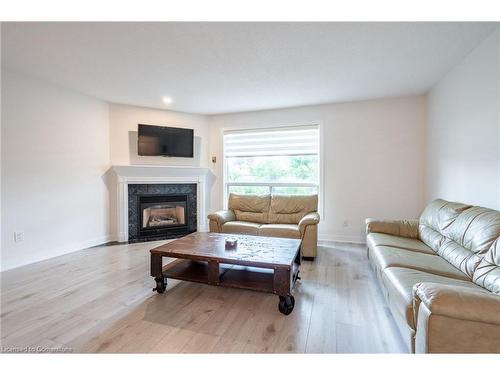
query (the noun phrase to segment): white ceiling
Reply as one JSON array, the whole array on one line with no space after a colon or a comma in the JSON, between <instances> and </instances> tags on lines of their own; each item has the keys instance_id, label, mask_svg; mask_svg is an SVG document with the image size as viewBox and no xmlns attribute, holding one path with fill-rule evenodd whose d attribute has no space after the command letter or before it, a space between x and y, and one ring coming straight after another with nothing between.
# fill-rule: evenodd
<instances>
[{"instance_id":1,"label":"white ceiling","mask_svg":"<svg viewBox=\"0 0 500 375\"><path fill-rule=\"evenodd\" d=\"M208 114L267 109L331 102L339 102L424 93L440 78L497 27L500 23L2 23L2 63L9 68L33 75L107 101L196 113ZM172 97L173 103L165 106L162 96Z\"/></svg>"}]
</instances>

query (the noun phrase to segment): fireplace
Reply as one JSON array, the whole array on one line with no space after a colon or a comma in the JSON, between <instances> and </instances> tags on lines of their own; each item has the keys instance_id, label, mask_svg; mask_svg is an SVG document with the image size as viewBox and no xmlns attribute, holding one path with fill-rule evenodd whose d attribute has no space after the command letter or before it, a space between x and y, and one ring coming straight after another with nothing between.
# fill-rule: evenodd
<instances>
[{"instance_id":1,"label":"fireplace","mask_svg":"<svg viewBox=\"0 0 500 375\"><path fill-rule=\"evenodd\" d=\"M129 242L138 242L176 238L194 232L197 228L196 224L197 220L196 214L196 184L131 184L129 187Z\"/></svg>"},{"instance_id":2,"label":"fireplace","mask_svg":"<svg viewBox=\"0 0 500 375\"><path fill-rule=\"evenodd\" d=\"M187 195L140 195L138 201L139 206L138 208L139 218L138 222L139 226L139 237L143 237L156 236L164 234L170 235L175 234L187 234L188 229L186 220L187 214Z\"/></svg>"}]
</instances>

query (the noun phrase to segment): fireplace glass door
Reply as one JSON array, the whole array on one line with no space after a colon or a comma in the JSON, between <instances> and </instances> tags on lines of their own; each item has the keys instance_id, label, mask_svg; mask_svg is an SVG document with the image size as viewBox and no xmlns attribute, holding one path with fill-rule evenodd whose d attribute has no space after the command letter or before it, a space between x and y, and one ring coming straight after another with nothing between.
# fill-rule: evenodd
<instances>
[{"instance_id":1,"label":"fireplace glass door","mask_svg":"<svg viewBox=\"0 0 500 375\"><path fill-rule=\"evenodd\" d=\"M187 230L187 196L181 195L167 195L163 196L139 196L139 231L141 236L150 235L156 235L162 233L169 233L169 231L183 228Z\"/></svg>"},{"instance_id":2,"label":"fireplace glass door","mask_svg":"<svg viewBox=\"0 0 500 375\"><path fill-rule=\"evenodd\" d=\"M181 225L185 225L185 211L186 207L185 202L168 202L170 203L158 204L153 204L149 205L143 209L143 216L142 227L145 228L174 226Z\"/></svg>"}]
</instances>

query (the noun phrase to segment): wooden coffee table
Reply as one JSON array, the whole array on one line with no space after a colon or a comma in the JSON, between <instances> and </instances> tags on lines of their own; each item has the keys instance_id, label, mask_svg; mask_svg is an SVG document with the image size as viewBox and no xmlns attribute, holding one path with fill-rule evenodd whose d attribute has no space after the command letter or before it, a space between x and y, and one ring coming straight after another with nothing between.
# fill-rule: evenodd
<instances>
[{"instance_id":1,"label":"wooden coffee table","mask_svg":"<svg viewBox=\"0 0 500 375\"><path fill-rule=\"evenodd\" d=\"M291 293L294 284L298 277L300 262L300 240L296 239L196 232L151 250L151 275L155 278L156 288L152 290L162 293L166 291L167 278L203 283L213 285L240 288L269 293L273 293L279 296L278 308L280 312L288 316L293 310L295 301ZM235 238L239 241L235 250L225 250L225 238ZM163 267L162 257L177 258Z\"/></svg>"}]
</instances>

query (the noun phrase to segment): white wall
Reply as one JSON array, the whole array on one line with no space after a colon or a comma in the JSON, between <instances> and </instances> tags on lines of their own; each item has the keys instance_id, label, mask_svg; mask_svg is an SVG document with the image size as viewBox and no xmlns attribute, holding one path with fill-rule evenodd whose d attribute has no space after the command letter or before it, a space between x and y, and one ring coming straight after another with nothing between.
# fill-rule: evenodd
<instances>
[{"instance_id":1,"label":"white wall","mask_svg":"<svg viewBox=\"0 0 500 375\"><path fill-rule=\"evenodd\" d=\"M154 165L200 167L208 167L208 120L206 116L127 105L117 104L110 104L109 124L110 128L110 152L112 165ZM137 135L138 124L160 125L194 129L194 158L165 157L157 156L152 157L138 156L137 143L138 133ZM118 239L117 217L117 206L116 176L112 173L107 173L110 196L110 232L114 241Z\"/></svg>"},{"instance_id":2,"label":"white wall","mask_svg":"<svg viewBox=\"0 0 500 375\"><path fill-rule=\"evenodd\" d=\"M108 104L81 94L48 84L44 82L9 71L3 70L2 75L2 239L1 269L4 270L102 243L108 240L109 224L108 193L103 176L109 167L109 117ZM14 231L24 231L24 242L14 242Z\"/></svg>"},{"instance_id":3,"label":"white wall","mask_svg":"<svg viewBox=\"0 0 500 375\"><path fill-rule=\"evenodd\" d=\"M205 116L171 111L167 111L127 105L115 104L110 104L110 129L111 163L114 165L165 165L188 166L199 166L206 167L208 164L208 136L207 117ZM195 144L194 151L194 158L160 157L146 157L137 155L137 132L138 124L143 124L160 125L194 129Z\"/></svg>"},{"instance_id":4,"label":"white wall","mask_svg":"<svg viewBox=\"0 0 500 375\"><path fill-rule=\"evenodd\" d=\"M433 88L428 96L428 107L429 115L427 137L427 171L426 196L428 200L440 197L445 199L486 206L491 208L500 209L500 29L485 40L451 71Z\"/></svg>"},{"instance_id":5,"label":"white wall","mask_svg":"<svg viewBox=\"0 0 500 375\"><path fill-rule=\"evenodd\" d=\"M323 128L324 192L324 209L322 221L319 228L322 239L364 241L364 219L368 217L389 218L417 218L424 206L424 145L426 116L425 97L414 97L336 104L332 104L276 110L210 116L210 155L217 156L217 164L210 163L213 173L218 177L211 193L211 210L222 209L222 129L246 128L313 123L321 123ZM343 226L344 219L350 223L348 227Z\"/></svg>"}]
</instances>

